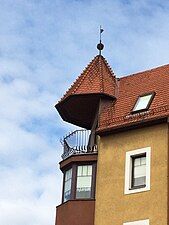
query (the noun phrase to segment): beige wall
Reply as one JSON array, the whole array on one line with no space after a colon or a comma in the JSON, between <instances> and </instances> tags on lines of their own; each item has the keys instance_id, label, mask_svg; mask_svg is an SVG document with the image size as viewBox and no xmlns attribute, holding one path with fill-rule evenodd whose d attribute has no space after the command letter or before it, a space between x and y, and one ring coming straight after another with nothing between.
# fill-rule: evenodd
<instances>
[{"instance_id":1,"label":"beige wall","mask_svg":"<svg viewBox=\"0 0 169 225\"><path fill-rule=\"evenodd\" d=\"M101 137L99 147L97 171L96 199L95 214L95 225L121 225L125 222L135 221L150 218L150 225L167 225L167 178L168 146L168 128L167 124L162 124L160 125L155 125L151 127L137 129L110 135L105 137ZM128 151L146 147L151 146L151 190L144 192L126 195L124 195L125 167L125 153Z\"/></svg>"}]
</instances>

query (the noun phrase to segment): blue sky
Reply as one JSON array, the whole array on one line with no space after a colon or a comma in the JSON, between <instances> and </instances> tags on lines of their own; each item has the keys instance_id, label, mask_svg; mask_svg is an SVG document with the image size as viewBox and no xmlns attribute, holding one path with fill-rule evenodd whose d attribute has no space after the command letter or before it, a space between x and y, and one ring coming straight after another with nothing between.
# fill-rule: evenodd
<instances>
[{"instance_id":1,"label":"blue sky","mask_svg":"<svg viewBox=\"0 0 169 225\"><path fill-rule=\"evenodd\" d=\"M0 103L1 107L0 114L0 215L0 225L45 225L54 224L55 214L55 206L61 202L61 182L62 178L58 163L61 159L62 148L59 142L59 138L75 128L71 125L62 121L54 108L55 104L79 74L97 53L96 46L98 42L98 29L100 24L104 27L103 40L105 47L103 54L118 77L168 63L169 55L169 0L142 0L138 1L112 0L99 1L93 0L14 0L0 0Z\"/></svg>"}]
</instances>

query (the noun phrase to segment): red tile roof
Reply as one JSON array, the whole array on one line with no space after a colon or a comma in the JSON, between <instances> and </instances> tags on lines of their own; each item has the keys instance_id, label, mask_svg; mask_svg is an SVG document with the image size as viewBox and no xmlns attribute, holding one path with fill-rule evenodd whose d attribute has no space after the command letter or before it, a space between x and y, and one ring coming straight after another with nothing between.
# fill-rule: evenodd
<instances>
[{"instance_id":1,"label":"red tile roof","mask_svg":"<svg viewBox=\"0 0 169 225\"><path fill-rule=\"evenodd\" d=\"M98 132L101 132L119 128L122 127L144 122L151 120L157 120L157 119L169 116L169 65L165 65L160 67L135 74L124 77L118 79L118 92L116 96L117 100L116 100L115 104L110 103L105 106L100 115L99 122ZM136 101L139 96L151 92L155 92L155 96L148 111L137 113L132 114L131 112L134 105Z\"/></svg>"},{"instance_id":2,"label":"red tile roof","mask_svg":"<svg viewBox=\"0 0 169 225\"><path fill-rule=\"evenodd\" d=\"M83 96L86 94L102 94L114 97L105 102L99 115L99 119L97 132L103 132L124 127L146 122L146 121L155 120L165 117L169 116L169 65L165 65L160 67L127 76L117 79L104 57L98 54L88 65L59 102L56 107L62 115L62 119L63 117L66 121L75 123L76 118L80 121L81 112L76 111L77 115L72 115L72 113L75 113L70 111L70 106L72 103L73 99L68 97L73 96L78 98L81 102L79 95ZM145 94L151 92L155 92L155 96L148 110L143 112L138 113L131 113L134 106L138 97ZM88 113L85 118L89 117ZM86 103L90 101L86 101L85 105Z\"/></svg>"},{"instance_id":3,"label":"red tile roof","mask_svg":"<svg viewBox=\"0 0 169 225\"><path fill-rule=\"evenodd\" d=\"M89 64L80 75L73 84L60 101L62 101L71 95L84 94L101 94L103 93L114 97L115 95L116 79L113 72L104 57L100 55L97 55Z\"/></svg>"}]
</instances>

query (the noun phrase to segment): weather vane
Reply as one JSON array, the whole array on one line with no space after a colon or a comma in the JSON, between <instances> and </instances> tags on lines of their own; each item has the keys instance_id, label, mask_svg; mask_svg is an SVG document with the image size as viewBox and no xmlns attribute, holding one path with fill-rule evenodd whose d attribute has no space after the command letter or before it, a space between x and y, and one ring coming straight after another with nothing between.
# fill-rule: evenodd
<instances>
[{"instance_id":1,"label":"weather vane","mask_svg":"<svg viewBox=\"0 0 169 225\"><path fill-rule=\"evenodd\" d=\"M99 55L101 55L101 51L103 50L104 46L101 41L102 36L101 36L104 30L103 30L101 26L100 27L99 33L100 37L100 41L98 45L97 44L97 48L99 51Z\"/></svg>"}]
</instances>

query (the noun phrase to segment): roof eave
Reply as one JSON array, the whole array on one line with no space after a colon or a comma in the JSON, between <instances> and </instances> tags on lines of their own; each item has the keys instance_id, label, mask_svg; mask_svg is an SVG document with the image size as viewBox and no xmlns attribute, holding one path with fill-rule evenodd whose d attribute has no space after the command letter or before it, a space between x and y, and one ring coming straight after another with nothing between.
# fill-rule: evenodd
<instances>
[{"instance_id":1,"label":"roof eave","mask_svg":"<svg viewBox=\"0 0 169 225\"><path fill-rule=\"evenodd\" d=\"M103 136L108 135L114 133L122 132L134 129L137 129L143 127L150 126L162 123L168 123L168 116L164 115L166 116L160 116L162 117L148 119L144 121L137 121L130 123L126 124L122 124L105 128L99 128L96 130L96 134L100 136Z\"/></svg>"}]
</instances>

